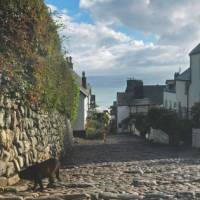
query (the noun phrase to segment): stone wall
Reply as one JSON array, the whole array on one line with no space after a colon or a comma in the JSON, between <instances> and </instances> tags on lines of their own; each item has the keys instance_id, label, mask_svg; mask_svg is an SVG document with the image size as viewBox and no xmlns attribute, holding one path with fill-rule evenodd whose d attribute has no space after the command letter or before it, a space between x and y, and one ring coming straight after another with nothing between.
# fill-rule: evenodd
<instances>
[{"instance_id":1,"label":"stone wall","mask_svg":"<svg viewBox=\"0 0 200 200\"><path fill-rule=\"evenodd\" d=\"M69 129L65 125L65 118L58 113L48 114L40 109L33 106L29 106L17 93L10 95L6 95L5 93L0 95L0 186L12 185L12 184L16 183L19 179L17 175L17 172L35 162L39 162L47 159L52 156L55 156L60 153L63 147L64 133L69 134L65 132Z\"/></svg>"},{"instance_id":2,"label":"stone wall","mask_svg":"<svg viewBox=\"0 0 200 200\"><path fill-rule=\"evenodd\" d=\"M151 128L150 131L150 133L146 135L146 139L155 143L165 144L169 144L169 138L168 134L161 130L157 129L155 129Z\"/></svg>"}]
</instances>

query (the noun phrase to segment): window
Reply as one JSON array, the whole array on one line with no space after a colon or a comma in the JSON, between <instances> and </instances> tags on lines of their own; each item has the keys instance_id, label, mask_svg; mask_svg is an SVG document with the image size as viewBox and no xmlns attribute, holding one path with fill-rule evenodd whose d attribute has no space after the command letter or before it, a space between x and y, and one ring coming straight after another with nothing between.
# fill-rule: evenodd
<instances>
[{"instance_id":1,"label":"window","mask_svg":"<svg viewBox=\"0 0 200 200\"><path fill-rule=\"evenodd\" d=\"M176 102L174 102L174 109L176 109Z\"/></svg>"}]
</instances>

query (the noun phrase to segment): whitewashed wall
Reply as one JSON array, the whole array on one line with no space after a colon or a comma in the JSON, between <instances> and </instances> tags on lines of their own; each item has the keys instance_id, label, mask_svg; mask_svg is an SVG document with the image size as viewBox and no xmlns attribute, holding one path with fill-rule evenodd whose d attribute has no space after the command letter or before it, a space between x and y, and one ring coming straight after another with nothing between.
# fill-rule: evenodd
<instances>
[{"instance_id":1,"label":"whitewashed wall","mask_svg":"<svg viewBox=\"0 0 200 200\"><path fill-rule=\"evenodd\" d=\"M177 108L177 106L176 93L168 92L164 92L164 107L167 109L172 109L176 110Z\"/></svg>"},{"instance_id":2,"label":"whitewashed wall","mask_svg":"<svg viewBox=\"0 0 200 200\"><path fill-rule=\"evenodd\" d=\"M157 143L165 144L169 144L169 138L168 133L167 135L164 131L156 129L151 128L150 132L147 136L146 138L151 141Z\"/></svg>"},{"instance_id":3,"label":"whitewashed wall","mask_svg":"<svg viewBox=\"0 0 200 200\"><path fill-rule=\"evenodd\" d=\"M122 132L122 128L120 128L120 123L129 116L130 112L130 108L127 106L118 106L117 109L117 131L118 133Z\"/></svg>"},{"instance_id":4,"label":"whitewashed wall","mask_svg":"<svg viewBox=\"0 0 200 200\"><path fill-rule=\"evenodd\" d=\"M189 97L189 107L191 108L194 104L195 103L200 101L200 54L195 54L190 57L191 72L191 83Z\"/></svg>"},{"instance_id":5,"label":"whitewashed wall","mask_svg":"<svg viewBox=\"0 0 200 200\"><path fill-rule=\"evenodd\" d=\"M134 123L132 127L133 133L133 135L140 136L141 135L139 130L135 127L135 125Z\"/></svg>"},{"instance_id":6,"label":"whitewashed wall","mask_svg":"<svg viewBox=\"0 0 200 200\"><path fill-rule=\"evenodd\" d=\"M79 101L78 114L76 119L74 123L73 124L73 130L76 131L84 131L85 129L86 113L86 109L85 109L87 105L86 106L87 102L87 99L84 94L80 93Z\"/></svg>"},{"instance_id":7,"label":"whitewashed wall","mask_svg":"<svg viewBox=\"0 0 200 200\"><path fill-rule=\"evenodd\" d=\"M84 99L84 123L83 121L84 131L86 127L87 119L88 115L89 107L90 96L89 96L85 98Z\"/></svg>"},{"instance_id":8,"label":"whitewashed wall","mask_svg":"<svg viewBox=\"0 0 200 200\"><path fill-rule=\"evenodd\" d=\"M131 113L148 113L149 107L148 105L143 105L145 106L139 106L135 107L137 106L132 106L131 109Z\"/></svg>"},{"instance_id":9,"label":"whitewashed wall","mask_svg":"<svg viewBox=\"0 0 200 200\"><path fill-rule=\"evenodd\" d=\"M186 81L176 81L176 94L177 102L181 102L181 107L187 107L187 100L186 87L186 83L187 85Z\"/></svg>"},{"instance_id":10,"label":"whitewashed wall","mask_svg":"<svg viewBox=\"0 0 200 200\"><path fill-rule=\"evenodd\" d=\"M130 111L133 115L133 113L148 113L148 111L150 107L146 105L142 106L138 106L137 108L137 110L135 106L132 106L131 108L128 106L118 106L117 109L117 132L119 133L129 131L128 129L123 129L120 127L120 123L125 119L130 116ZM133 126L132 131L134 128Z\"/></svg>"}]
</instances>

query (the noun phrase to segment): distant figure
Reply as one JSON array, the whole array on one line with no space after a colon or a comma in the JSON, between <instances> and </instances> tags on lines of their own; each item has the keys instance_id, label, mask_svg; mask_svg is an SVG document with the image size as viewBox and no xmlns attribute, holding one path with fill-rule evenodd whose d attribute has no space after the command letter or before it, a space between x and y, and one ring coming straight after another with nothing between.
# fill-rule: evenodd
<instances>
[{"instance_id":1,"label":"distant figure","mask_svg":"<svg viewBox=\"0 0 200 200\"><path fill-rule=\"evenodd\" d=\"M34 181L34 187L32 188L34 191L39 183L40 189L40 190L44 190L43 189L42 179L47 178L49 178L49 182L48 186L51 187L53 186L54 180L54 174L55 174L57 179L60 180L59 175L60 162L56 159L55 158L51 158L47 160L40 163L35 164L29 167L24 170L19 172L19 177L22 179L33 181Z\"/></svg>"},{"instance_id":2,"label":"distant figure","mask_svg":"<svg viewBox=\"0 0 200 200\"><path fill-rule=\"evenodd\" d=\"M103 137L103 142L106 143L106 129L103 129L102 135Z\"/></svg>"}]
</instances>

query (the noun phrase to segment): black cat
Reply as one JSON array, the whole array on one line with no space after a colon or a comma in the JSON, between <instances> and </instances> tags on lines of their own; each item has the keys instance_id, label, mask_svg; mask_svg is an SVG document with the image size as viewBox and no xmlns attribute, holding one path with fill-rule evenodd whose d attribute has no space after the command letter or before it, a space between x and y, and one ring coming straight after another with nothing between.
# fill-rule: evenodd
<instances>
[{"instance_id":1,"label":"black cat","mask_svg":"<svg viewBox=\"0 0 200 200\"><path fill-rule=\"evenodd\" d=\"M47 186L53 186L54 180L54 174L55 174L57 179L60 180L59 174L60 164L59 160L58 160L54 158L51 158L47 160L40 163L37 163L19 172L19 177L22 179L34 181L34 185L33 189L34 191L39 183L39 185L41 190L43 190L43 188L42 179L47 178L49 178L49 185Z\"/></svg>"}]
</instances>

